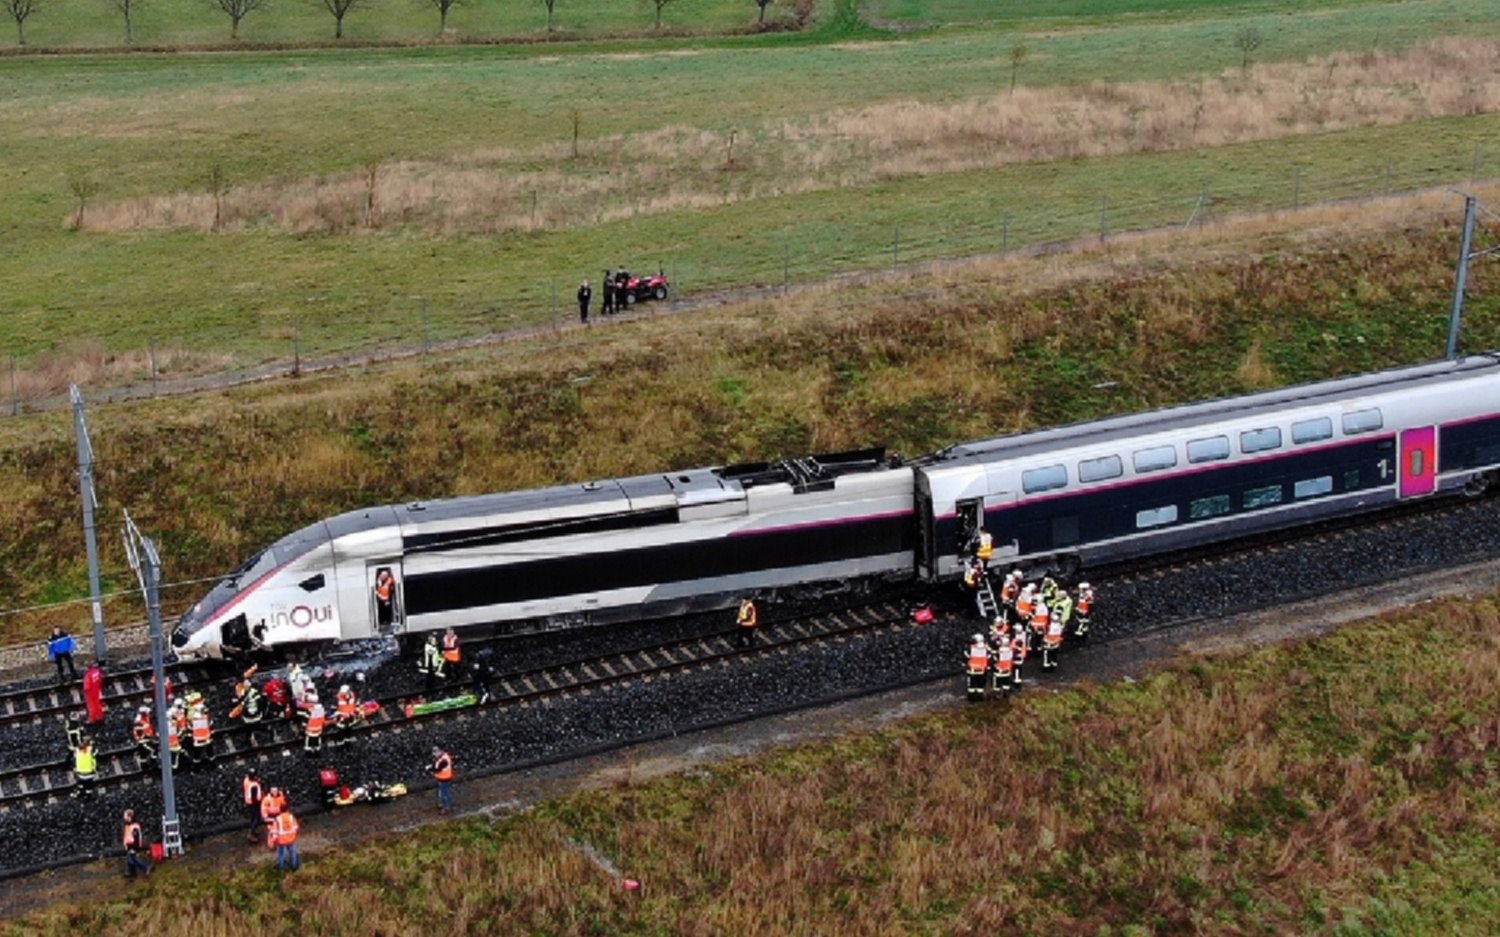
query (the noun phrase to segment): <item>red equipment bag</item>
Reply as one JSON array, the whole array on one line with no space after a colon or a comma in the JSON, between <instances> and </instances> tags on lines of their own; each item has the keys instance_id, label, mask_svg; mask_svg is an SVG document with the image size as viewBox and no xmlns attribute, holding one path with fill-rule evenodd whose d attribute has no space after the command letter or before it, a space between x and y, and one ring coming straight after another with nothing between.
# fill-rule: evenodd
<instances>
[{"instance_id":1,"label":"red equipment bag","mask_svg":"<svg viewBox=\"0 0 1500 937\"><path fill-rule=\"evenodd\" d=\"M159 842L153 842L150 846L150 852L151 858L154 863L159 863L163 861L165 856L163 843Z\"/></svg>"},{"instance_id":2,"label":"red equipment bag","mask_svg":"<svg viewBox=\"0 0 1500 937\"><path fill-rule=\"evenodd\" d=\"M340 782L336 769L326 768L319 771L321 787L326 790L338 788Z\"/></svg>"},{"instance_id":3,"label":"red equipment bag","mask_svg":"<svg viewBox=\"0 0 1500 937\"><path fill-rule=\"evenodd\" d=\"M935 619L935 614L931 607L923 605L914 609L912 613L912 619L917 624L927 624L932 623Z\"/></svg>"}]
</instances>

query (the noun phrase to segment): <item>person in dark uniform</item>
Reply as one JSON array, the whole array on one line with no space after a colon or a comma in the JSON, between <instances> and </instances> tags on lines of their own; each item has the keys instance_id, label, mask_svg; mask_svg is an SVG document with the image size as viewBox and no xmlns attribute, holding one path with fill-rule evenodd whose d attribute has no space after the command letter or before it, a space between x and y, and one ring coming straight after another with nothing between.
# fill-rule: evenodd
<instances>
[{"instance_id":1,"label":"person in dark uniform","mask_svg":"<svg viewBox=\"0 0 1500 937\"><path fill-rule=\"evenodd\" d=\"M593 293L588 280L584 279L577 292L577 298L579 306L579 314L581 324L587 325L589 320L589 308Z\"/></svg>"},{"instance_id":2,"label":"person in dark uniform","mask_svg":"<svg viewBox=\"0 0 1500 937\"><path fill-rule=\"evenodd\" d=\"M629 306L628 295L628 287L629 273L623 267L616 270L614 282L616 294L615 298L616 312L625 312Z\"/></svg>"},{"instance_id":3,"label":"person in dark uniform","mask_svg":"<svg viewBox=\"0 0 1500 937\"><path fill-rule=\"evenodd\" d=\"M601 299L602 303L601 313L605 316L611 316L614 312L613 270L606 268L601 283L602 295Z\"/></svg>"}]
</instances>

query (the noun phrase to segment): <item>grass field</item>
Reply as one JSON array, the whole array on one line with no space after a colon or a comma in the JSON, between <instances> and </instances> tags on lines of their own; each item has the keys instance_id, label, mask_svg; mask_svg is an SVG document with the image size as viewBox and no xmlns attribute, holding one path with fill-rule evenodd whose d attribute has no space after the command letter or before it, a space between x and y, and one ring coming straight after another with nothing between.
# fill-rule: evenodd
<instances>
[{"instance_id":1,"label":"grass field","mask_svg":"<svg viewBox=\"0 0 1500 937\"><path fill-rule=\"evenodd\" d=\"M576 331L485 351L201 396L95 409L92 416L102 516L114 518L125 507L160 540L170 582L220 574L266 543L319 518L361 506L883 444L910 455L968 438L1433 358L1442 350L1455 235L1437 200L1315 214L1236 234L1237 227L1047 259L983 264L971 269L799 296L586 333ZM76 512L75 456L66 412L0 422L0 593L0 609L73 599L87 592ZM1468 349L1500 347L1500 305L1489 292L1490 269L1476 264L1466 334ZM53 620L79 626L83 605L0 618L0 643L39 636ZM117 548L104 550L106 591L130 582ZM138 618L139 602L134 596L108 606L111 622ZM1313 239L1284 233L1316 221L1331 232ZM196 586L168 591L171 609L197 598Z\"/></svg>"},{"instance_id":2,"label":"grass field","mask_svg":"<svg viewBox=\"0 0 1500 937\"><path fill-rule=\"evenodd\" d=\"M887 41L836 42L834 36L562 45L554 48L473 48L212 55L60 57L0 61L0 120L20 131L0 138L0 221L15 248L0 256L0 349L20 355L24 373L37 355L93 341L108 352L181 347L183 363L237 363L287 355L295 321L306 351L414 339L417 296L429 299L433 335L492 329L549 316L554 283L565 298L577 279L611 265L673 264L687 292L827 273L886 262L898 227L907 259L997 248L1006 215L1015 242L1096 230L1101 196L1114 226L1182 221L1205 186L1224 203L1289 204L1299 163L1309 198L1357 175L1370 190L1391 157L1399 179L1452 181L1470 173L1477 144L1483 166L1497 161L1493 117L1428 118L1408 124L1238 145L1084 160L1054 159L955 172L922 169L926 143L814 132L811 144L795 140L797 127L836 127L863 109L909 101L935 107L989 100L1008 85L1013 34L995 26ZM1479 0L1416 0L1403 3L1328 4L1292 16L1275 6L1204 5L1174 15L1028 36L1023 86L1087 91L1090 82L1192 79L1238 71L1234 32L1248 20L1266 34L1260 60L1297 60L1338 50L1399 49L1439 34L1494 35L1500 15ZM434 229L419 210L371 229L300 231L259 222L217 233L170 229L70 232L73 180L92 178L98 211L144 199L202 197L211 167L220 166L234 189L318 193L321 185L347 185L371 161L459 170L502 180L505 197L466 225L506 216L495 233ZM607 178L650 180L652 171L684 178L681 208L620 218L657 189L643 180L623 195L608 189ZM949 157L986 162L994 141L954 134ZM723 171L718 151L734 131L746 170ZM581 110L581 159L567 157L573 108ZM580 208L601 185L597 222Z\"/></svg>"},{"instance_id":3,"label":"grass field","mask_svg":"<svg viewBox=\"0 0 1500 937\"><path fill-rule=\"evenodd\" d=\"M584 792L496 821L474 819L411 832L372 845L305 856L303 871L278 883L270 866L219 876L170 867L126 898L36 915L4 932L49 935L93 933L324 935L471 934L908 935L1238 933L1489 935L1500 916L1500 695L1500 612L1494 596L1467 603L1451 601L1354 625L1322 638L1232 657L1186 660L1138 682L1023 695L1002 710L990 705L944 712L822 745L800 747L684 775ZM644 886L632 894L583 854L585 843Z\"/></svg>"}]
</instances>

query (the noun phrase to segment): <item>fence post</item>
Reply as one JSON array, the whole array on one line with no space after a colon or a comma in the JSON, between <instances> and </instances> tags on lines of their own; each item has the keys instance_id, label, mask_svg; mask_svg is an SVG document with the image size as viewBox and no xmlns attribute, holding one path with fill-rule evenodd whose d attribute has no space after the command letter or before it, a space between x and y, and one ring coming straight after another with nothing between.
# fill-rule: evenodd
<instances>
[{"instance_id":1,"label":"fence post","mask_svg":"<svg viewBox=\"0 0 1500 937\"><path fill-rule=\"evenodd\" d=\"M421 312L422 346L424 355L430 352L428 301L424 295L421 300Z\"/></svg>"},{"instance_id":2,"label":"fence post","mask_svg":"<svg viewBox=\"0 0 1500 937\"><path fill-rule=\"evenodd\" d=\"M1107 196L1101 195L1100 200L1100 231L1099 238L1101 243L1105 241L1108 233L1107 222Z\"/></svg>"},{"instance_id":3,"label":"fence post","mask_svg":"<svg viewBox=\"0 0 1500 937\"><path fill-rule=\"evenodd\" d=\"M892 271L895 272L899 269L899 226L894 228L893 237L893 256Z\"/></svg>"},{"instance_id":4,"label":"fence post","mask_svg":"<svg viewBox=\"0 0 1500 937\"><path fill-rule=\"evenodd\" d=\"M783 297L787 296L789 289L789 264L790 260L789 251L789 246L784 241L783 248Z\"/></svg>"},{"instance_id":5,"label":"fence post","mask_svg":"<svg viewBox=\"0 0 1500 937\"><path fill-rule=\"evenodd\" d=\"M1293 204L1294 210L1300 209L1300 197L1302 178L1302 167L1296 166L1294 169L1294 197Z\"/></svg>"},{"instance_id":6,"label":"fence post","mask_svg":"<svg viewBox=\"0 0 1500 937\"><path fill-rule=\"evenodd\" d=\"M154 351L154 339L148 339L148 357L152 390L152 398L156 397L158 393L158 375Z\"/></svg>"},{"instance_id":7,"label":"fence post","mask_svg":"<svg viewBox=\"0 0 1500 937\"><path fill-rule=\"evenodd\" d=\"M11 395L11 412L12 416L18 415L19 411L18 383L17 374L17 359L15 353L11 352L10 357Z\"/></svg>"},{"instance_id":8,"label":"fence post","mask_svg":"<svg viewBox=\"0 0 1500 937\"><path fill-rule=\"evenodd\" d=\"M674 254L671 264L671 279L670 284L671 296L674 302L680 300L682 291L676 267L676 259Z\"/></svg>"},{"instance_id":9,"label":"fence post","mask_svg":"<svg viewBox=\"0 0 1500 937\"><path fill-rule=\"evenodd\" d=\"M1384 191L1386 195L1390 195L1392 191L1391 184L1391 170L1392 168L1390 156L1385 159L1384 174Z\"/></svg>"},{"instance_id":10,"label":"fence post","mask_svg":"<svg viewBox=\"0 0 1500 937\"><path fill-rule=\"evenodd\" d=\"M1477 179L1479 174L1481 160L1480 157L1480 143L1476 142L1474 148L1471 172L1471 181Z\"/></svg>"},{"instance_id":11,"label":"fence post","mask_svg":"<svg viewBox=\"0 0 1500 937\"><path fill-rule=\"evenodd\" d=\"M292 372L292 377L300 376L300 320L294 317L293 322L293 340L294 362Z\"/></svg>"},{"instance_id":12,"label":"fence post","mask_svg":"<svg viewBox=\"0 0 1500 937\"><path fill-rule=\"evenodd\" d=\"M1008 253L1009 230L1010 224L1010 215L1004 215L1002 221L1002 253Z\"/></svg>"},{"instance_id":13,"label":"fence post","mask_svg":"<svg viewBox=\"0 0 1500 937\"><path fill-rule=\"evenodd\" d=\"M556 278L554 278L550 281L551 297L551 315L554 320L558 320L558 299Z\"/></svg>"}]
</instances>

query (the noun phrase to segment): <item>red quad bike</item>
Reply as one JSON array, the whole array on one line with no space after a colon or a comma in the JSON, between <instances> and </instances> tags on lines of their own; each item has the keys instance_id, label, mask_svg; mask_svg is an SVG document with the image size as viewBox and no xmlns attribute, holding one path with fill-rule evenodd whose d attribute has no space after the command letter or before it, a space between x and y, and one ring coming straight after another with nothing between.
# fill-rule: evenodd
<instances>
[{"instance_id":1,"label":"red quad bike","mask_svg":"<svg viewBox=\"0 0 1500 937\"><path fill-rule=\"evenodd\" d=\"M639 301L652 300L665 300L668 296L670 285L663 270L654 275L636 276L622 271L626 278L626 305L632 305Z\"/></svg>"}]
</instances>

